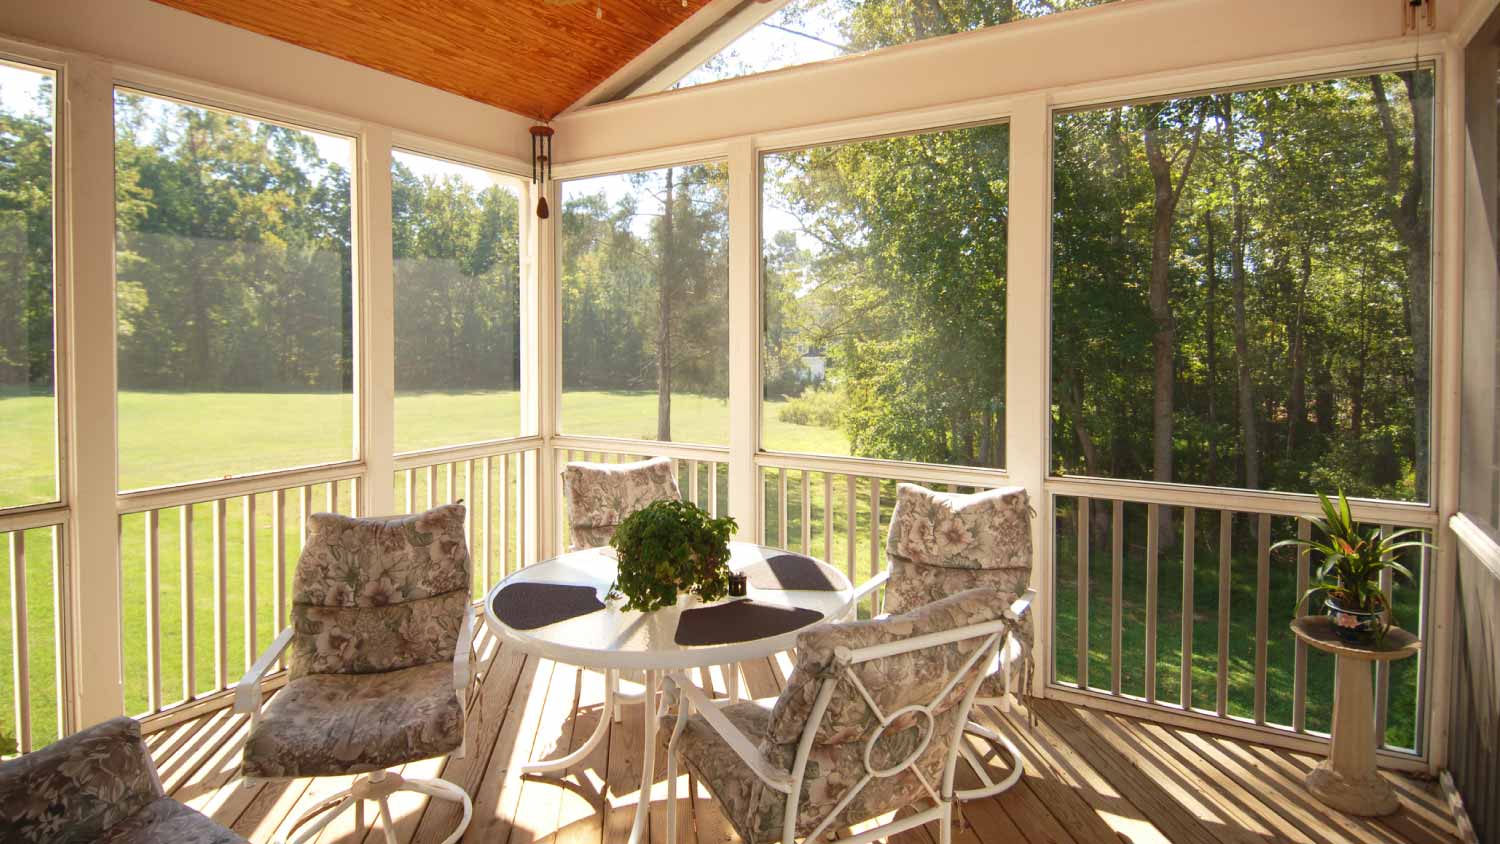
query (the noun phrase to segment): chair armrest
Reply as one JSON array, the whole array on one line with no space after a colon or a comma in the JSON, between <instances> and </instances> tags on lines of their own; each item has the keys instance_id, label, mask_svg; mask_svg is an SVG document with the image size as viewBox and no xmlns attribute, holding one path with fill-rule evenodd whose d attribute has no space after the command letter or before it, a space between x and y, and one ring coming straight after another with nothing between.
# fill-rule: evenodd
<instances>
[{"instance_id":1,"label":"chair armrest","mask_svg":"<svg viewBox=\"0 0 1500 844\"><path fill-rule=\"evenodd\" d=\"M249 713L252 717L252 726L257 722L262 699L260 689L260 683L273 664L290 643L294 632L292 627L287 627L281 631L266 650L265 649L235 687L234 702L235 712L241 714Z\"/></svg>"},{"instance_id":2,"label":"chair armrest","mask_svg":"<svg viewBox=\"0 0 1500 844\"><path fill-rule=\"evenodd\" d=\"M474 615L474 607L471 601L465 604L465 610L455 647L454 662L454 689L460 700L466 702L468 688L471 677L471 667L470 663L472 651Z\"/></svg>"},{"instance_id":3,"label":"chair armrest","mask_svg":"<svg viewBox=\"0 0 1500 844\"><path fill-rule=\"evenodd\" d=\"M683 704L690 705L702 714L705 720L725 741L756 776L772 788L784 794L790 794L792 783L790 774L769 764L753 742L724 715L713 701L681 671L673 671L668 674L684 699Z\"/></svg>"},{"instance_id":4,"label":"chair armrest","mask_svg":"<svg viewBox=\"0 0 1500 844\"><path fill-rule=\"evenodd\" d=\"M1032 604L1035 600L1037 596L1037 590L1034 588L1030 588L1013 602L1010 608L1013 613L1019 617L1025 616L1029 611Z\"/></svg>"},{"instance_id":5,"label":"chair armrest","mask_svg":"<svg viewBox=\"0 0 1500 844\"><path fill-rule=\"evenodd\" d=\"M860 603L888 581L890 576L890 570L887 568L877 573L864 583L855 588L848 612L852 613L856 611Z\"/></svg>"}]
</instances>

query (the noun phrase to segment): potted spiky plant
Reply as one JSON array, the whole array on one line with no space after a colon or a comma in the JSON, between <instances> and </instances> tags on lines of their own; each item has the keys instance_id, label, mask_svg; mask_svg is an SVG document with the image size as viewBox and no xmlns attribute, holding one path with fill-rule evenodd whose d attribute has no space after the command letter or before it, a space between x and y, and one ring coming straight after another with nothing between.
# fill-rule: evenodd
<instances>
[{"instance_id":1,"label":"potted spiky plant","mask_svg":"<svg viewBox=\"0 0 1500 844\"><path fill-rule=\"evenodd\" d=\"M1410 571L1396 560L1396 552L1409 548L1434 548L1430 543L1404 538L1422 532L1418 529L1401 530L1384 536L1378 526L1362 534L1353 519L1347 498L1340 489L1337 506L1325 495L1319 494L1323 518L1302 517L1322 535L1318 538L1281 540L1273 545L1273 549L1291 546L1317 551L1323 556L1314 582L1298 599L1297 611L1316 593L1325 593L1324 607L1340 638L1353 644L1369 644L1381 640L1392 623L1392 609L1389 597L1380 586L1380 574L1389 571L1411 583L1414 579Z\"/></svg>"}]
</instances>

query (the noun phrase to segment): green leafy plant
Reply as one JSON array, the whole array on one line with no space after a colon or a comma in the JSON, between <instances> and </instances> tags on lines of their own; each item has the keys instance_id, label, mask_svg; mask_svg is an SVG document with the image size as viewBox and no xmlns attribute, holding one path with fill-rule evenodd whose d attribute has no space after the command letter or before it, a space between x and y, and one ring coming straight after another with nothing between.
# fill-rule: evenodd
<instances>
[{"instance_id":1,"label":"green leafy plant","mask_svg":"<svg viewBox=\"0 0 1500 844\"><path fill-rule=\"evenodd\" d=\"M689 590L705 601L717 600L727 595L728 581L729 538L738 525L732 517L713 518L703 509L687 501L664 500L653 503L622 520L610 542L618 554L618 572L614 590L627 597L626 609L647 612L675 604L680 590Z\"/></svg>"},{"instance_id":2,"label":"green leafy plant","mask_svg":"<svg viewBox=\"0 0 1500 844\"><path fill-rule=\"evenodd\" d=\"M1322 555L1322 561L1316 572L1316 582L1300 596L1297 605L1298 611L1314 593L1323 592L1342 610L1359 613L1390 612L1391 602L1379 585L1380 574L1388 570L1410 582L1415 582L1411 572L1396 560L1396 552L1408 548L1434 548L1432 544L1418 540L1404 540L1407 535L1422 533L1419 529L1402 530L1383 537L1378 526L1362 534L1353 519L1347 498L1340 489L1337 506L1325 495L1319 494L1323 518L1303 518L1321 533L1320 538L1282 540L1273 545L1272 550L1290 546L1317 551ZM1388 617L1380 626L1382 636L1391 622Z\"/></svg>"}]
</instances>

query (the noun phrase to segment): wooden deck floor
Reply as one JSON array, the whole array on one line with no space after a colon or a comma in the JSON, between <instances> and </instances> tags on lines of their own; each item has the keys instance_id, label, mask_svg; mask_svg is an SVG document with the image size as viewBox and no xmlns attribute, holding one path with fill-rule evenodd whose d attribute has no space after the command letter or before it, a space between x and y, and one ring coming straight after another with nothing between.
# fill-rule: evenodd
<instances>
[{"instance_id":1,"label":"wooden deck floor","mask_svg":"<svg viewBox=\"0 0 1500 844\"><path fill-rule=\"evenodd\" d=\"M968 804L955 841L1107 844L1298 842L1302 844L1453 844L1458 838L1440 791L1433 783L1389 775L1401 796L1402 812L1374 822L1326 811L1301 789L1301 776L1318 761L1313 757L1051 701L1036 703L1037 725L1028 725L1023 715L986 710L980 713L1017 739L1028 764L1022 783L998 798ZM490 641L483 657L493 656L469 721L469 755L463 759L439 759L405 766L407 776L442 776L470 790L476 815L464 842L585 844L625 841L638 796L642 735L639 709L627 706L624 718L585 762L562 777L519 777L521 762L560 756L598 722L603 691L601 675L529 657ZM347 778L243 787L235 776L247 721L224 708L147 736L168 792L260 844L287 833L290 818L347 785ZM401 842L441 842L458 817L455 807L400 794L392 803ZM707 792L682 786L685 839L707 844L738 841ZM742 666L745 685L754 696L776 695L788 664L780 657ZM320 842L381 842L379 832L352 833L352 812L323 833ZM661 777L652 789L652 842L664 842L665 782ZM930 827L896 837L903 844L932 844L936 831ZM657 771L664 771L664 751L658 747ZM717 670L711 680L722 689Z\"/></svg>"}]
</instances>

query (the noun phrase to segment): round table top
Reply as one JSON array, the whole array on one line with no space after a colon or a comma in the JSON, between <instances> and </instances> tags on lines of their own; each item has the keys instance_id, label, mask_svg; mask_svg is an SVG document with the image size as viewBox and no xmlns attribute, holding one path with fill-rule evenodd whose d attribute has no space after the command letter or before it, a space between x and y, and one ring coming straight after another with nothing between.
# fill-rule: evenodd
<instances>
[{"instance_id":1,"label":"round table top","mask_svg":"<svg viewBox=\"0 0 1500 844\"><path fill-rule=\"evenodd\" d=\"M1339 638L1334 622L1327 615L1298 617L1290 624L1294 635L1311 647L1343 657L1371 661L1393 661L1412 656L1421 648L1422 642L1413 634L1398 627L1390 627L1382 640L1368 644L1354 644Z\"/></svg>"},{"instance_id":2,"label":"round table top","mask_svg":"<svg viewBox=\"0 0 1500 844\"><path fill-rule=\"evenodd\" d=\"M499 582L486 596L484 610L486 622L494 633L534 654L570 665L594 669L665 670L712 666L764 657L792 648L801 629L744 642L684 647L674 642L681 608L671 607L648 613L623 610L622 603L605 600L616 577L617 562L612 548L604 547L576 551L520 569ZM591 586L606 608L541 627L525 630L512 628L497 617L493 606L501 589L521 583ZM748 587L746 596L759 603L818 611L825 620L840 620L852 604L853 589L846 577L833 567L817 560L837 590L785 590ZM741 542L731 542L730 570L737 572L776 555L794 552Z\"/></svg>"}]
</instances>

